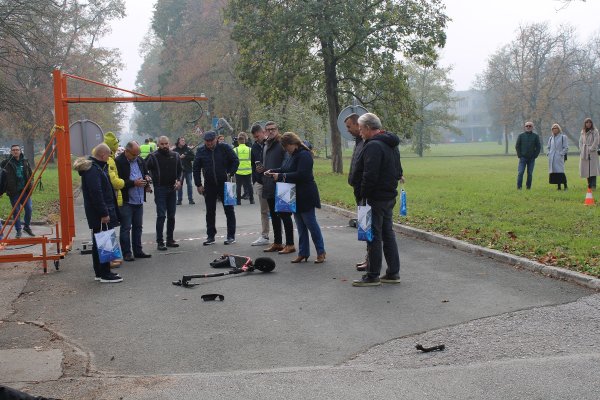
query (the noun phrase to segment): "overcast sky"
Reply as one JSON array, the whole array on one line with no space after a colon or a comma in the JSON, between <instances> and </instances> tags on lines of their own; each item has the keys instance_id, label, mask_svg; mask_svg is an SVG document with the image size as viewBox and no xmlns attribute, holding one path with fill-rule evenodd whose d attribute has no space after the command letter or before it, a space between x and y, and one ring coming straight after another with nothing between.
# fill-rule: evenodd
<instances>
[{"instance_id":1,"label":"overcast sky","mask_svg":"<svg viewBox=\"0 0 600 400\"><path fill-rule=\"evenodd\" d=\"M500 47L512 40L519 25L535 22L548 21L553 27L557 27L562 23L567 23L576 27L580 40L586 40L591 35L600 31L600 0L575 1L567 7L562 7L563 3L557 0L446 0L447 13L452 19L447 30L447 43L442 52L441 65L454 67L451 76L457 90L466 90L471 87L476 76L485 68L488 57ZM136 76L142 62L139 52L139 46L150 26L155 0L125 0L127 18L112 23L112 34L101 41L102 46L120 48L126 68L121 72L121 88L134 89Z\"/></svg>"}]
</instances>

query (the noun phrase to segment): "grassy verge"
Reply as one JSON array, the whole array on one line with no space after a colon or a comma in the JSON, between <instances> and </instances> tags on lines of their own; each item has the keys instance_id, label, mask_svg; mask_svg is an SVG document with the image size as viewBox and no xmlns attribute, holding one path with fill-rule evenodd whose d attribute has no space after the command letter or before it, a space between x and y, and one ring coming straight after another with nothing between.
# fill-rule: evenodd
<instances>
[{"instance_id":1,"label":"grassy verge","mask_svg":"<svg viewBox=\"0 0 600 400\"><path fill-rule=\"evenodd\" d=\"M405 172L408 209L408 216L400 218L396 205L396 221L408 225L454 237L479 245L526 257L548 264L567 268L600 277L600 224L598 207L583 206L586 188L585 180L578 177L578 158L572 157L567 162L567 172L569 191L556 191L556 185L548 185L547 159L541 155L536 165L532 190L516 191L517 160L515 156L459 157L403 157L403 167ZM315 170L322 201L351 209L355 208L353 196L344 176L331 174L329 160L317 160Z\"/></svg>"}]
</instances>

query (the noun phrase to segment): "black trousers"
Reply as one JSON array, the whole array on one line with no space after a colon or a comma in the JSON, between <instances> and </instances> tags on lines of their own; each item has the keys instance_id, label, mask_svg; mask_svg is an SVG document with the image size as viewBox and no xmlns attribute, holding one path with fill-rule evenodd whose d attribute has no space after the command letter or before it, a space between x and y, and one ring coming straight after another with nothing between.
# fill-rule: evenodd
<instances>
[{"instance_id":1,"label":"black trousers","mask_svg":"<svg viewBox=\"0 0 600 400\"><path fill-rule=\"evenodd\" d=\"M110 263L100 263L97 244L96 239L94 233L97 233L101 231L101 227L97 229L93 229L92 240L93 245L92 250L93 266L96 277L107 277L110 273Z\"/></svg>"},{"instance_id":2,"label":"black trousers","mask_svg":"<svg viewBox=\"0 0 600 400\"><path fill-rule=\"evenodd\" d=\"M281 223L283 222L286 238L286 245L294 245L294 232L292 218L292 214L284 212L281 213L275 212L275 199L270 197L267 201L269 206L274 235L274 244L283 244L282 238L282 234Z\"/></svg>"},{"instance_id":3,"label":"black trousers","mask_svg":"<svg viewBox=\"0 0 600 400\"><path fill-rule=\"evenodd\" d=\"M244 189L244 193L248 195L250 201L254 200L253 188L252 187L251 175L242 175L236 174L235 177L236 182L236 186L237 204L241 204L241 194L242 186Z\"/></svg>"}]
</instances>

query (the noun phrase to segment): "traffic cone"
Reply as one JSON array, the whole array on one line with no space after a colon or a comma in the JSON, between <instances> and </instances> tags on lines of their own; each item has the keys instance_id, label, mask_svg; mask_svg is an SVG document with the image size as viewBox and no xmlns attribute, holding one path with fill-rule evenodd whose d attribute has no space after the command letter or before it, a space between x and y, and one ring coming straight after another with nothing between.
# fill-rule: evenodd
<instances>
[{"instance_id":1,"label":"traffic cone","mask_svg":"<svg viewBox=\"0 0 600 400\"><path fill-rule=\"evenodd\" d=\"M591 188L588 188L585 199L584 203L586 206L595 205L593 197Z\"/></svg>"}]
</instances>

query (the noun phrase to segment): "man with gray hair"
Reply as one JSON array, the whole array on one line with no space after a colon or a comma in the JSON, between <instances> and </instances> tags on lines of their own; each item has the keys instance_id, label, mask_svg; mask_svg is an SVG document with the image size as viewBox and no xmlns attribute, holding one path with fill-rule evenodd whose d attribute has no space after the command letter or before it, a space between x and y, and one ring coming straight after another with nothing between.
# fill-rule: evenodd
<instances>
[{"instance_id":1,"label":"man with gray hair","mask_svg":"<svg viewBox=\"0 0 600 400\"><path fill-rule=\"evenodd\" d=\"M356 163L352 184L355 189L355 196L361 205L364 202L371 206L373 239L369 244L367 273L360 279L353 281L353 286L378 286L382 283L400 283L400 263L395 234L393 230L393 210L398 192L397 187L399 181L403 181L403 175L398 147L400 140L395 134L383 131L380 119L375 114L367 113L358 118L359 131L364 141L364 146ZM387 265L386 273L380 277L382 262L382 252L385 257Z\"/></svg>"},{"instance_id":2,"label":"man with gray hair","mask_svg":"<svg viewBox=\"0 0 600 400\"><path fill-rule=\"evenodd\" d=\"M156 224L156 235L157 249L164 252L169 247L180 247L173 237L175 225L175 218L177 197L177 192L181 186L183 170L181 162L178 153L170 150L169 139L167 136L160 136L158 140L158 149L150 154L146 161L146 167L152 178L154 186L154 198L156 206L157 217ZM166 246L163 238L163 230L165 218L167 222L166 233Z\"/></svg>"}]
</instances>

